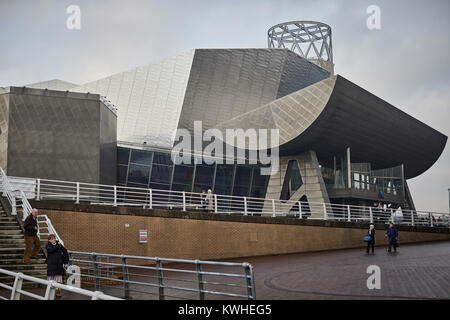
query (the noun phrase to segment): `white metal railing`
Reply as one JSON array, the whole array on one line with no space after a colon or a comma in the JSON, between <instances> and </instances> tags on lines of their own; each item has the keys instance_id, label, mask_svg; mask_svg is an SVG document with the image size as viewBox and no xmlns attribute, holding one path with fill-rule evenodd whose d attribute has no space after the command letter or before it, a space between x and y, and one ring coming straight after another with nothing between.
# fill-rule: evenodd
<instances>
[{"instance_id":1,"label":"white metal railing","mask_svg":"<svg viewBox=\"0 0 450 320\"><path fill-rule=\"evenodd\" d=\"M213 194L209 195L192 192L151 189L64 181L43 179L38 179L30 183L35 184L35 200L47 199L68 200L77 204L84 202L91 204L118 206L137 206L145 208L161 208L176 209L184 211L196 210L237 215L269 216L273 217L284 216L302 219L309 219L332 220L350 222L364 221L378 223L394 222L400 224L416 226L449 227L449 213L443 213L424 211L396 209L386 207L380 208L374 207L294 201L287 201L271 199Z\"/></svg>"},{"instance_id":2,"label":"white metal railing","mask_svg":"<svg viewBox=\"0 0 450 320\"><path fill-rule=\"evenodd\" d=\"M84 296L91 297L91 300L124 300L119 298L108 295L106 295L99 291L91 291L79 288L58 283L54 281L50 281L34 277L21 273L17 273L3 269L0 269L0 274L8 276L14 277L14 284L11 286L0 282L0 287L11 291L10 300L20 300L22 294L23 295L39 300L54 300L56 288L65 291L66 291ZM24 280L39 284L46 286L45 295L43 296L23 290L22 286ZM8 298L0 296L0 299L4 300L8 300Z\"/></svg>"},{"instance_id":3,"label":"white metal railing","mask_svg":"<svg viewBox=\"0 0 450 320\"><path fill-rule=\"evenodd\" d=\"M43 237L47 236L51 234L55 235L56 240L59 241L64 247L64 243L63 241L59 236L56 230L53 226L50 219L49 219L47 215L43 214L39 214L37 217L38 225L38 236L42 241L41 237ZM46 230L48 231L43 231Z\"/></svg>"},{"instance_id":4,"label":"white metal railing","mask_svg":"<svg viewBox=\"0 0 450 320\"><path fill-rule=\"evenodd\" d=\"M209 297L215 298L219 296L223 298L256 300L254 276L252 265L248 263L209 261L165 258L82 252L69 251L70 259L69 264L76 265L79 269L80 283L93 286L95 291L103 288L112 295L135 299L143 294L146 299L197 299L204 300Z\"/></svg>"},{"instance_id":5,"label":"white metal railing","mask_svg":"<svg viewBox=\"0 0 450 320\"><path fill-rule=\"evenodd\" d=\"M2 168L0 166L0 189L2 193L7 199L11 207L11 214L16 216L18 211L22 213L23 220L25 220L28 215L31 214L32 209L29 203L25 194L22 190L18 189L13 189L13 188L7 176Z\"/></svg>"}]
</instances>

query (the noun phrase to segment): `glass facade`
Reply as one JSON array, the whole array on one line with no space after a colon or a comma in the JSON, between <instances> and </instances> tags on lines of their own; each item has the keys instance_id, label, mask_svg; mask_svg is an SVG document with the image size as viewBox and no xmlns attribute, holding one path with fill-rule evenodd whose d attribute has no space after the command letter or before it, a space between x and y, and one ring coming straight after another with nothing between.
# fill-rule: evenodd
<instances>
[{"instance_id":1,"label":"glass facade","mask_svg":"<svg viewBox=\"0 0 450 320\"><path fill-rule=\"evenodd\" d=\"M203 163L194 164L193 160L191 165L174 165L169 152L162 152L132 149L123 147L118 147L118 154L117 173L118 185L130 187L149 188L156 189L202 193L203 190L211 189L213 193L225 195L231 195L261 198L265 196L269 179L269 176L260 174L261 165L217 164L210 165Z\"/></svg>"}]
</instances>

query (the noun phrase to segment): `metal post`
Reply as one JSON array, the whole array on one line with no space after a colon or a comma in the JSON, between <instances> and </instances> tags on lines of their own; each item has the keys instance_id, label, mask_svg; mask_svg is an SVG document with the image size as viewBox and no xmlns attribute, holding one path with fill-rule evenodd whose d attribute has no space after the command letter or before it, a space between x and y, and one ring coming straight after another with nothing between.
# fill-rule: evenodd
<instances>
[{"instance_id":1,"label":"metal post","mask_svg":"<svg viewBox=\"0 0 450 320\"><path fill-rule=\"evenodd\" d=\"M256 298L255 294L254 281L254 276L252 271L252 267L250 264L246 263L243 264L246 276L247 293L249 301L250 300L255 300Z\"/></svg>"},{"instance_id":2,"label":"metal post","mask_svg":"<svg viewBox=\"0 0 450 320\"><path fill-rule=\"evenodd\" d=\"M302 202L298 201L299 211L299 219L302 219L302 208L301 203Z\"/></svg>"},{"instance_id":3,"label":"metal post","mask_svg":"<svg viewBox=\"0 0 450 320\"><path fill-rule=\"evenodd\" d=\"M124 258L122 254L122 268L124 285L123 290L124 288L124 297L125 299L129 299L130 298L129 279L129 275L128 268L125 256Z\"/></svg>"},{"instance_id":4,"label":"metal post","mask_svg":"<svg viewBox=\"0 0 450 320\"><path fill-rule=\"evenodd\" d=\"M391 213L391 222L394 223L394 218L393 209L392 208L390 209Z\"/></svg>"},{"instance_id":5,"label":"metal post","mask_svg":"<svg viewBox=\"0 0 450 320\"><path fill-rule=\"evenodd\" d=\"M373 223L374 219L373 221L373 216L372 207L369 207L370 217L370 222Z\"/></svg>"},{"instance_id":6,"label":"metal post","mask_svg":"<svg viewBox=\"0 0 450 320\"><path fill-rule=\"evenodd\" d=\"M196 263L196 267L198 279L199 295L200 300L205 300L204 286L203 280L202 267L198 259L194 262Z\"/></svg>"},{"instance_id":7,"label":"metal post","mask_svg":"<svg viewBox=\"0 0 450 320\"><path fill-rule=\"evenodd\" d=\"M272 199L272 206L273 212L272 217L276 217L275 208L275 201L276 200Z\"/></svg>"},{"instance_id":8,"label":"metal post","mask_svg":"<svg viewBox=\"0 0 450 320\"><path fill-rule=\"evenodd\" d=\"M99 272L97 262L97 255L95 253L91 255L93 256L92 257L94 265L94 277L95 291L97 291L99 289L100 285Z\"/></svg>"},{"instance_id":9,"label":"metal post","mask_svg":"<svg viewBox=\"0 0 450 320\"><path fill-rule=\"evenodd\" d=\"M351 214L350 207L351 206L347 205L348 216L348 220L346 221L351 222Z\"/></svg>"},{"instance_id":10,"label":"metal post","mask_svg":"<svg viewBox=\"0 0 450 320\"><path fill-rule=\"evenodd\" d=\"M50 282L47 286L44 298L46 300L53 300L55 299L55 295L56 289L53 284L55 283L54 281L50 281Z\"/></svg>"},{"instance_id":11,"label":"metal post","mask_svg":"<svg viewBox=\"0 0 450 320\"><path fill-rule=\"evenodd\" d=\"M218 213L218 205L217 198L217 194L214 194L215 209L215 213Z\"/></svg>"},{"instance_id":12,"label":"metal post","mask_svg":"<svg viewBox=\"0 0 450 320\"><path fill-rule=\"evenodd\" d=\"M22 289L23 279L22 277L23 275L24 274L19 272L16 276L15 279L11 293L10 301L11 300L20 300L20 296L22 295L18 291Z\"/></svg>"},{"instance_id":13,"label":"metal post","mask_svg":"<svg viewBox=\"0 0 450 320\"><path fill-rule=\"evenodd\" d=\"M78 182L76 182L76 202L74 203L79 204L80 190L80 183Z\"/></svg>"},{"instance_id":14,"label":"metal post","mask_svg":"<svg viewBox=\"0 0 450 320\"><path fill-rule=\"evenodd\" d=\"M415 224L414 217L414 213L411 209L410 211L411 215L411 221L413 227Z\"/></svg>"},{"instance_id":15,"label":"metal post","mask_svg":"<svg viewBox=\"0 0 450 320\"><path fill-rule=\"evenodd\" d=\"M183 207L183 211L186 211L186 198L184 190L182 193Z\"/></svg>"},{"instance_id":16,"label":"metal post","mask_svg":"<svg viewBox=\"0 0 450 320\"><path fill-rule=\"evenodd\" d=\"M149 189L149 208L152 209L153 209L152 193L152 189Z\"/></svg>"},{"instance_id":17,"label":"metal post","mask_svg":"<svg viewBox=\"0 0 450 320\"><path fill-rule=\"evenodd\" d=\"M115 185L113 186L114 190L114 207L118 206L117 205L117 186Z\"/></svg>"},{"instance_id":18,"label":"metal post","mask_svg":"<svg viewBox=\"0 0 450 320\"><path fill-rule=\"evenodd\" d=\"M40 201L40 180L42 180L38 178L37 181L37 185L36 200L39 201Z\"/></svg>"},{"instance_id":19,"label":"metal post","mask_svg":"<svg viewBox=\"0 0 450 320\"><path fill-rule=\"evenodd\" d=\"M162 263L160 259L158 258L156 258L156 264L158 277L159 295L159 300L164 300L164 293L163 278L163 274L161 269L162 267Z\"/></svg>"},{"instance_id":20,"label":"metal post","mask_svg":"<svg viewBox=\"0 0 450 320\"><path fill-rule=\"evenodd\" d=\"M429 213L430 221L430 226L433 227L434 225L433 221L433 217L432 213Z\"/></svg>"},{"instance_id":21,"label":"metal post","mask_svg":"<svg viewBox=\"0 0 450 320\"><path fill-rule=\"evenodd\" d=\"M244 199L244 215L247 215L247 200L245 196Z\"/></svg>"},{"instance_id":22,"label":"metal post","mask_svg":"<svg viewBox=\"0 0 450 320\"><path fill-rule=\"evenodd\" d=\"M327 214L326 203L323 203L324 215L324 220L327 220Z\"/></svg>"}]
</instances>

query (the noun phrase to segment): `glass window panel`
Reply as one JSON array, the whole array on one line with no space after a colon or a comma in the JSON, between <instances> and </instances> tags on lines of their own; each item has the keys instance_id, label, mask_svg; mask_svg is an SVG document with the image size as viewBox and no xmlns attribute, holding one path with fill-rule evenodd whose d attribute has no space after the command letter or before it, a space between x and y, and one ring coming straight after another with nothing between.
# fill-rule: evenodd
<instances>
[{"instance_id":1,"label":"glass window panel","mask_svg":"<svg viewBox=\"0 0 450 320\"><path fill-rule=\"evenodd\" d=\"M163 184L151 182L149 187L152 189L163 190L168 190L170 189L170 185L166 184Z\"/></svg>"},{"instance_id":2,"label":"glass window panel","mask_svg":"<svg viewBox=\"0 0 450 320\"><path fill-rule=\"evenodd\" d=\"M161 183L170 185L171 181L172 173L172 166L160 165L153 164L151 173L151 177L150 181L153 182L157 183Z\"/></svg>"},{"instance_id":3,"label":"glass window panel","mask_svg":"<svg viewBox=\"0 0 450 320\"><path fill-rule=\"evenodd\" d=\"M235 185L233 191L233 195L236 196L248 196L249 190L249 186L243 186Z\"/></svg>"},{"instance_id":4,"label":"glass window panel","mask_svg":"<svg viewBox=\"0 0 450 320\"><path fill-rule=\"evenodd\" d=\"M250 184L251 169L250 167L242 166L237 166L234 185L235 184L236 185L243 186L247 186L247 188Z\"/></svg>"},{"instance_id":5,"label":"glass window panel","mask_svg":"<svg viewBox=\"0 0 450 320\"><path fill-rule=\"evenodd\" d=\"M155 164L172 165L172 162L170 153L168 153L154 152L154 154L153 163Z\"/></svg>"},{"instance_id":6,"label":"glass window panel","mask_svg":"<svg viewBox=\"0 0 450 320\"><path fill-rule=\"evenodd\" d=\"M232 188L231 187L231 183L226 185L216 184L214 188L214 192L215 194L224 195L230 195L231 193Z\"/></svg>"},{"instance_id":7,"label":"glass window panel","mask_svg":"<svg viewBox=\"0 0 450 320\"><path fill-rule=\"evenodd\" d=\"M232 183L233 173L234 169L234 165L227 165L223 164L221 165L217 165L216 175L215 180L215 184L218 185L231 185Z\"/></svg>"},{"instance_id":8,"label":"glass window panel","mask_svg":"<svg viewBox=\"0 0 450 320\"><path fill-rule=\"evenodd\" d=\"M126 181L133 183L137 183L142 184L147 186L149 181L149 175L150 167L136 164L130 164L129 169L128 176L128 180Z\"/></svg>"},{"instance_id":9,"label":"glass window panel","mask_svg":"<svg viewBox=\"0 0 450 320\"><path fill-rule=\"evenodd\" d=\"M118 184L122 184L122 185L126 183L126 182L128 167L127 165L118 165L117 168L117 176Z\"/></svg>"},{"instance_id":10,"label":"glass window panel","mask_svg":"<svg viewBox=\"0 0 450 320\"><path fill-rule=\"evenodd\" d=\"M152 153L151 151L139 150L131 150L131 157L130 162L133 163L150 166L151 165L152 157Z\"/></svg>"},{"instance_id":11,"label":"glass window panel","mask_svg":"<svg viewBox=\"0 0 450 320\"><path fill-rule=\"evenodd\" d=\"M191 192L191 185L182 184L178 184L174 183L173 185L172 183L172 189L170 190L175 191L180 191Z\"/></svg>"},{"instance_id":12,"label":"glass window panel","mask_svg":"<svg viewBox=\"0 0 450 320\"><path fill-rule=\"evenodd\" d=\"M117 150L117 156L118 162L119 164L128 165L129 159L130 149L126 148L118 147Z\"/></svg>"},{"instance_id":13,"label":"glass window panel","mask_svg":"<svg viewBox=\"0 0 450 320\"><path fill-rule=\"evenodd\" d=\"M212 189L212 184L214 175L215 167L216 166L197 165L196 169L195 178L195 183L194 181L195 186L198 186L207 190L208 189Z\"/></svg>"},{"instance_id":14,"label":"glass window panel","mask_svg":"<svg viewBox=\"0 0 450 320\"><path fill-rule=\"evenodd\" d=\"M176 183L187 184L191 185L193 177L194 167L182 166L175 166L173 183Z\"/></svg>"}]
</instances>

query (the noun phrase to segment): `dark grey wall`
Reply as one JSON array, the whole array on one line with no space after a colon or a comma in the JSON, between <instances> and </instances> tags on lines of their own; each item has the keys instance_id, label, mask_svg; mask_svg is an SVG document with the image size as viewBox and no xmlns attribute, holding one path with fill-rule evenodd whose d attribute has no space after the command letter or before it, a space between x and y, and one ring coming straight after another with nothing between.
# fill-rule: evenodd
<instances>
[{"instance_id":1,"label":"dark grey wall","mask_svg":"<svg viewBox=\"0 0 450 320\"><path fill-rule=\"evenodd\" d=\"M115 117L104 116L104 122L101 114L106 111L112 114L110 110L100 101L98 95L75 93L68 93L60 91L11 87L9 97L9 123L8 146L8 159L7 163L8 175L96 183L100 183L101 176L113 178L109 181L115 182L116 170L115 144L110 143L116 138L116 121ZM101 165L101 163L111 162L111 166Z\"/></svg>"},{"instance_id":2,"label":"dark grey wall","mask_svg":"<svg viewBox=\"0 0 450 320\"><path fill-rule=\"evenodd\" d=\"M117 116L110 110L100 102L100 173L100 184L116 184L117 176L116 172L117 168L117 120Z\"/></svg>"}]
</instances>

